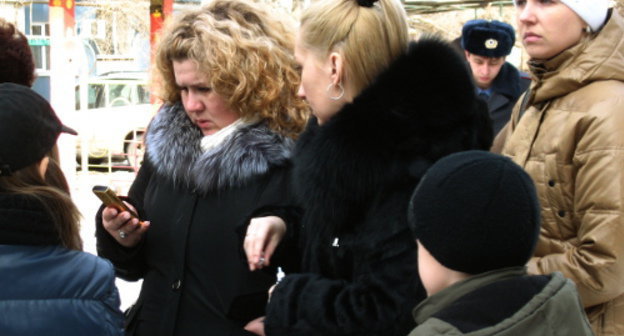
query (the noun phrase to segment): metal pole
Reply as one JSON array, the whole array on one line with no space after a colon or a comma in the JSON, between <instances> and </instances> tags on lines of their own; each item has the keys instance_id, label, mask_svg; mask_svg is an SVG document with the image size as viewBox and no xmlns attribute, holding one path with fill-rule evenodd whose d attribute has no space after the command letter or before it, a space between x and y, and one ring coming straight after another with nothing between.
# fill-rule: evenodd
<instances>
[{"instance_id":1,"label":"metal pole","mask_svg":"<svg viewBox=\"0 0 624 336\"><path fill-rule=\"evenodd\" d=\"M73 56L80 45L76 36L75 23L75 8L73 0L49 0L49 6L51 71L50 82L50 102L60 119L70 125L75 118L75 103L74 84L78 73ZM60 165L71 187L75 186L76 174L76 140L74 136L68 135L61 135L58 142L59 152L61 159Z\"/></svg>"}]
</instances>

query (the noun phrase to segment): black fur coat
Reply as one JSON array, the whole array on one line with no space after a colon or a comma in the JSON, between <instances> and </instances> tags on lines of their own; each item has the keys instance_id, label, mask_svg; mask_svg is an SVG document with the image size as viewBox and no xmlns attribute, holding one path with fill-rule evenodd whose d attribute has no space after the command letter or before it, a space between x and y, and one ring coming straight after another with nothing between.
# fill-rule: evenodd
<instances>
[{"instance_id":1,"label":"black fur coat","mask_svg":"<svg viewBox=\"0 0 624 336\"><path fill-rule=\"evenodd\" d=\"M408 53L397 60L352 102L321 127L313 119L297 144L294 159L294 187L303 215L287 218L289 229L299 231L304 256L301 273L288 276L276 287L267 309L265 328L267 335L406 335L413 327L411 309L426 296L417 273L415 241L407 225L407 205L413 190L428 167L438 159L451 153L471 149L488 149L492 141L491 126L486 105L477 99L470 75L455 51L445 42L435 39L425 39L411 45Z\"/></svg>"}]
</instances>

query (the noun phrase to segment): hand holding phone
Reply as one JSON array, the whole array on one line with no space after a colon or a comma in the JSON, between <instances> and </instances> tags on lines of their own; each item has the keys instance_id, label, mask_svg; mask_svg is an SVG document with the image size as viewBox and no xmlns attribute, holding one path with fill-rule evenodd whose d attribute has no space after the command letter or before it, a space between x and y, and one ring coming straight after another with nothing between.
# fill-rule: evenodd
<instances>
[{"instance_id":1,"label":"hand holding phone","mask_svg":"<svg viewBox=\"0 0 624 336\"><path fill-rule=\"evenodd\" d=\"M121 245L127 247L133 247L141 240L144 233L149 227L149 221L141 222L135 210L125 203L107 186L94 186L92 190L103 202L108 207L112 207L117 210L116 214L111 210L105 209L102 213L102 224L105 230ZM124 212L130 213L129 219L126 215L122 216L119 215Z\"/></svg>"},{"instance_id":2,"label":"hand holding phone","mask_svg":"<svg viewBox=\"0 0 624 336\"><path fill-rule=\"evenodd\" d=\"M100 198L105 205L113 207L120 212L126 211L130 213L132 217L139 219L139 217L137 213L131 209L118 197L114 191L107 186L96 185L92 189L93 193Z\"/></svg>"}]
</instances>

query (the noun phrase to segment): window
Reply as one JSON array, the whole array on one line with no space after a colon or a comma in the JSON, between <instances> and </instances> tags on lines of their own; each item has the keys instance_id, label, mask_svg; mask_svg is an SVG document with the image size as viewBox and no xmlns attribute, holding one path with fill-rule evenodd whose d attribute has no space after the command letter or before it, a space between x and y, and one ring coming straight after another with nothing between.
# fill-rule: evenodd
<instances>
[{"instance_id":1,"label":"window","mask_svg":"<svg viewBox=\"0 0 624 336\"><path fill-rule=\"evenodd\" d=\"M81 102L80 95L80 85L76 85L75 90L75 110L78 111L82 108L81 107L80 100Z\"/></svg>"},{"instance_id":2,"label":"window","mask_svg":"<svg viewBox=\"0 0 624 336\"><path fill-rule=\"evenodd\" d=\"M149 87L144 76L133 76L139 78L132 78L132 72L130 75L118 74L115 73L87 79L85 83L77 83L75 87L75 92L76 102L75 107L78 112L81 108L92 109L98 109L114 107L119 107L135 105L150 105L150 100ZM86 92L81 94L81 84L86 86ZM86 100L86 106L83 105Z\"/></svg>"},{"instance_id":3,"label":"window","mask_svg":"<svg viewBox=\"0 0 624 336\"><path fill-rule=\"evenodd\" d=\"M123 84L109 84L109 106L120 106L131 105L129 104L134 103L132 97L132 86Z\"/></svg>"},{"instance_id":4,"label":"window","mask_svg":"<svg viewBox=\"0 0 624 336\"><path fill-rule=\"evenodd\" d=\"M34 58L36 71L50 71L50 42L49 38L50 34L50 26L46 23L33 23L30 30L31 34L28 38Z\"/></svg>"},{"instance_id":5,"label":"window","mask_svg":"<svg viewBox=\"0 0 624 336\"><path fill-rule=\"evenodd\" d=\"M147 85L138 85L137 88L137 92L139 100L138 104L149 104L150 102L150 98L149 89Z\"/></svg>"},{"instance_id":6,"label":"window","mask_svg":"<svg viewBox=\"0 0 624 336\"><path fill-rule=\"evenodd\" d=\"M31 25L31 35L34 36L39 36L44 37L42 36L49 37L50 35L50 25L46 23L35 23Z\"/></svg>"},{"instance_id":7,"label":"window","mask_svg":"<svg viewBox=\"0 0 624 336\"><path fill-rule=\"evenodd\" d=\"M31 46L32 51L36 70L43 70L50 71L50 51L49 46L38 45L36 46Z\"/></svg>"},{"instance_id":8,"label":"window","mask_svg":"<svg viewBox=\"0 0 624 336\"><path fill-rule=\"evenodd\" d=\"M105 86L104 84L88 84L88 109L101 108L106 107Z\"/></svg>"}]
</instances>

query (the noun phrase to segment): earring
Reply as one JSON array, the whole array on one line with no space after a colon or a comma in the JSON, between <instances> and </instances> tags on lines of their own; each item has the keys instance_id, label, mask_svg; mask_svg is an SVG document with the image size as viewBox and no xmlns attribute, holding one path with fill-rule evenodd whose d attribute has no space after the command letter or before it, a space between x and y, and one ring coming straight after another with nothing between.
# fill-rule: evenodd
<instances>
[{"instance_id":1,"label":"earring","mask_svg":"<svg viewBox=\"0 0 624 336\"><path fill-rule=\"evenodd\" d=\"M590 26L586 26L584 29L585 33L590 34L592 33L592 28Z\"/></svg>"},{"instance_id":2,"label":"earring","mask_svg":"<svg viewBox=\"0 0 624 336\"><path fill-rule=\"evenodd\" d=\"M341 83L337 83L336 85L340 91L340 94L337 96L331 96L330 91L334 84L330 83L327 88L326 91L328 95L329 98L333 100L338 100L342 98L344 94L344 88Z\"/></svg>"}]
</instances>

